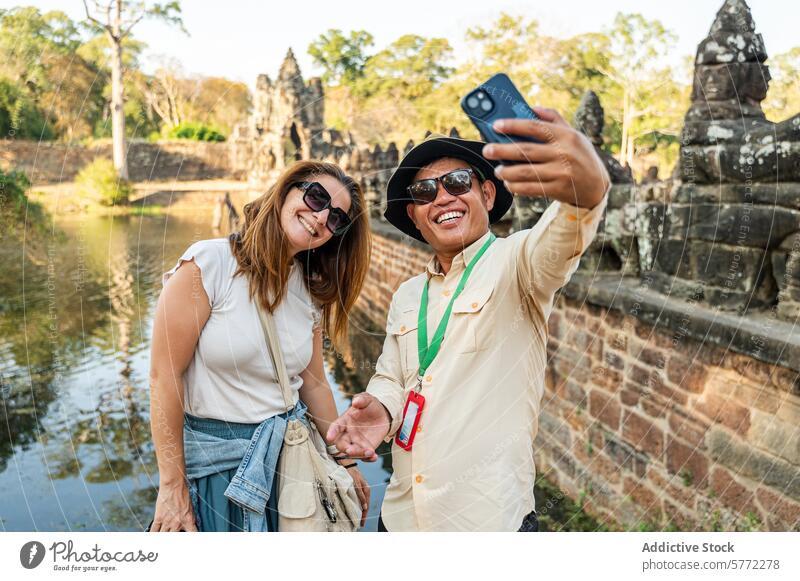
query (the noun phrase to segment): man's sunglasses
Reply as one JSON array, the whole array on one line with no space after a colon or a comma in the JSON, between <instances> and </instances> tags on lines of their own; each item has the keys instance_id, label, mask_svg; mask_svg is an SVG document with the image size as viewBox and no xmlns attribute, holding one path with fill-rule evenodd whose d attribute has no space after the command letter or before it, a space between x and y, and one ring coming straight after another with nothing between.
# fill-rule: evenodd
<instances>
[{"instance_id":1,"label":"man's sunglasses","mask_svg":"<svg viewBox=\"0 0 800 581\"><path fill-rule=\"evenodd\" d=\"M352 222L349 216L344 211L337 207L331 205L331 196L323 186L317 182L298 182L292 185L298 188L304 192L303 199L308 208L314 212L320 212L326 209L330 210L326 223L327 227L331 233L337 236L342 235L350 226Z\"/></svg>"},{"instance_id":2,"label":"man's sunglasses","mask_svg":"<svg viewBox=\"0 0 800 581\"><path fill-rule=\"evenodd\" d=\"M472 184L472 176L477 174L479 181L482 177L477 171L470 168L464 168L452 171L439 177L420 180L414 182L407 187L408 192L415 204L422 205L430 203L434 201L437 195L438 187L437 182L441 182L445 190L452 195L461 195L470 191Z\"/></svg>"}]
</instances>

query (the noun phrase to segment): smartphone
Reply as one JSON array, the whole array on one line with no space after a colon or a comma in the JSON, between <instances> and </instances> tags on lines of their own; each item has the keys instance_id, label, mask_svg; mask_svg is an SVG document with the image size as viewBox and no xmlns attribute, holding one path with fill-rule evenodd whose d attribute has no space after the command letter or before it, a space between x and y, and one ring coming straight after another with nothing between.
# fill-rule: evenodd
<instances>
[{"instance_id":1,"label":"smartphone","mask_svg":"<svg viewBox=\"0 0 800 581\"><path fill-rule=\"evenodd\" d=\"M527 119L538 119L521 94L507 75L503 73L499 73L468 93L461 101L461 107L478 130L484 141L496 143L510 143L522 141L538 143L541 141L528 137L507 135L496 132L492 126L493 122L498 119L514 118Z\"/></svg>"}]
</instances>

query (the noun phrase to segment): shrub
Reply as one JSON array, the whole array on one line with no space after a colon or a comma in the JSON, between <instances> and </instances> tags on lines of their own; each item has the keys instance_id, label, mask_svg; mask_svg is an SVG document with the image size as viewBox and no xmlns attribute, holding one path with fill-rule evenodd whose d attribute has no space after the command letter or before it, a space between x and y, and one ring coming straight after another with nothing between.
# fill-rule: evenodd
<instances>
[{"instance_id":1,"label":"shrub","mask_svg":"<svg viewBox=\"0 0 800 581\"><path fill-rule=\"evenodd\" d=\"M222 142L226 139L222 132L212 126L208 126L201 123L184 122L168 130L165 136L172 139L182 139L212 142Z\"/></svg>"},{"instance_id":2,"label":"shrub","mask_svg":"<svg viewBox=\"0 0 800 581\"><path fill-rule=\"evenodd\" d=\"M30 183L26 175L22 172L12 171L7 173L0 169L0 211L7 211L5 210L17 211L21 209L27 200L26 195L26 191L30 187Z\"/></svg>"},{"instance_id":3,"label":"shrub","mask_svg":"<svg viewBox=\"0 0 800 581\"><path fill-rule=\"evenodd\" d=\"M98 158L84 167L75 179L80 194L102 205L109 206L127 203L133 191L132 187L128 181L119 178L112 161L104 158Z\"/></svg>"},{"instance_id":4,"label":"shrub","mask_svg":"<svg viewBox=\"0 0 800 581\"><path fill-rule=\"evenodd\" d=\"M54 136L53 128L31 98L10 81L6 79L0 79L0 138L12 139L17 138L43 140L52 140Z\"/></svg>"}]
</instances>

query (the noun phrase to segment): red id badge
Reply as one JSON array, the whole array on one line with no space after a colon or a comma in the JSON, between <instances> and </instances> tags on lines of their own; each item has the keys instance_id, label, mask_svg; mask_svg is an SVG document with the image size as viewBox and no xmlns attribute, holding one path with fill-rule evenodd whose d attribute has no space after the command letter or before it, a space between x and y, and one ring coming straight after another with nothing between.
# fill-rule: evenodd
<instances>
[{"instance_id":1,"label":"red id badge","mask_svg":"<svg viewBox=\"0 0 800 581\"><path fill-rule=\"evenodd\" d=\"M410 391L403 413L403 418L401 426L397 433L395 440L400 447L408 451L412 447L417 428L425 402L425 398L415 391Z\"/></svg>"}]
</instances>

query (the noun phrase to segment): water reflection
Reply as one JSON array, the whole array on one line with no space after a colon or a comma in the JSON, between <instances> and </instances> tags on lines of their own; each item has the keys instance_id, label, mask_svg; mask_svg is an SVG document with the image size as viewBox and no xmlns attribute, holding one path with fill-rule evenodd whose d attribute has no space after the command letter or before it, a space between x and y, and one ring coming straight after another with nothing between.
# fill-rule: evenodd
<instances>
[{"instance_id":1,"label":"water reflection","mask_svg":"<svg viewBox=\"0 0 800 581\"><path fill-rule=\"evenodd\" d=\"M148 372L152 316L160 287L160 276L194 240L215 237L207 215L120 217L81 216L59 217L42 227L24 229L12 221L2 227L0 294L0 431L0 526L5 530L141 530L152 516L157 484L156 462L149 431ZM331 351L326 356L332 381L340 382L348 395L363 390L369 375L348 366ZM363 468L374 491L369 528L373 528L387 473L378 463ZM357 329L353 334L360 360L376 359L382 339ZM348 401L346 395L337 392L337 407L345 409Z\"/></svg>"}]
</instances>

